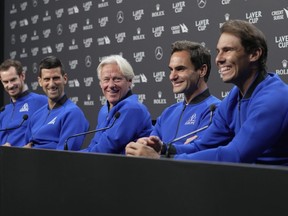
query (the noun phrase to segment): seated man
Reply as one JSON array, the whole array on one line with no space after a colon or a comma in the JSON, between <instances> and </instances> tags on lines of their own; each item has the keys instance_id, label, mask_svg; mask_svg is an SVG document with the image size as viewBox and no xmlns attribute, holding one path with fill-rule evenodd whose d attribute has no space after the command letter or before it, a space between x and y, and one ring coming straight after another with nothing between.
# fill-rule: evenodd
<instances>
[{"instance_id":1,"label":"seated man","mask_svg":"<svg viewBox=\"0 0 288 216\"><path fill-rule=\"evenodd\" d=\"M211 122L214 110L220 102L216 97L210 94L207 83L210 74L211 66L211 55L208 49L198 43L189 41L177 41L172 44L171 58L169 63L170 77L174 93L184 93L184 101L172 105L164 110L160 117L158 117L156 124L151 134L151 137L139 139L138 142L144 142L156 136L160 138L161 143L178 145L187 144L197 137L200 138L204 130L208 127ZM182 148L187 148L187 152L191 145L186 145ZM193 130L195 133L188 136Z\"/></svg>"},{"instance_id":2,"label":"seated man","mask_svg":"<svg viewBox=\"0 0 288 216\"><path fill-rule=\"evenodd\" d=\"M108 102L99 111L96 129L103 128L111 125L114 120L115 124L109 129L97 132L87 148L82 150L84 152L90 152L111 153L120 154L125 153L125 148L126 144L139 138L150 134L152 130L152 123L150 114L145 106L138 101L138 96L132 93L134 72L130 64L122 57L118 55L113 55L104 59L99 65L97 69L98 77L102 91ZM119 118L115 119L120 115Z\"/></svg>"},{"instance_id":3,"label":"seated man","mask_svg":"<svg viewBox=\"0 0 288 216\"><path fill-rule=\"evenodd\" d=\"M28 125L25 138L27 144L23 147L32 148L56 149L63 150L64 148L65 140L72 134L79 133L88 130L89 124L80 108L71 101L65 94L64 87L67 82L67 75L60 60L53 56L45 57L40 63L39 68L39 74L38 81L40 86L42 87L48 98L48 105L44 106L34 113ZM69 141L68 148L70 150L80 150L83 141L85 137L83 135Z\"/></svg>"},{"instance_id":4,"label":"seated man","mask_svg":"<svg viewBox=\"0 0 288 216\"><path fill-rule=\"evenodd\" d=\"M182 148L184 145L171 145L166 151L168 156L174 155L174 159L189 160L222 161L240 163L255 163L277 165L288 165L288 102L287 98L288 92L288 86L275 73L267 73L266 68L266 64L268 51L267 44L264 34L252 24L246 21L238 20L230 20L223 24L217 46L217 54L215 62L219 69L220 76L225 83L232 83L235 85L228 95L219 106L210 127L204 133L202 137L189 144L190 145L189 152ZM158 137L156 137L149 143L131 143L127 145L126 150L127 155L134 155L160 158Z\"/></svg>"},{"instance_id":5,"label":"seated man","mask_svg":"<svg viewBox=\"0 0 288 216\"><path fill-rule=\"evenodd\" d=\"M45 96L30 92L26 83L25 82L26 74L23 70L23 66L19 61L11 59L6 59L0 66L0 79L3 85L5 91L9 94L10 98L10 103L6 105L0 113L0 145L21 147L25 145L23 137L24 137L28 122L30 121L32 114L47 103L47 97Z\"/></svg>"}]
</instances>

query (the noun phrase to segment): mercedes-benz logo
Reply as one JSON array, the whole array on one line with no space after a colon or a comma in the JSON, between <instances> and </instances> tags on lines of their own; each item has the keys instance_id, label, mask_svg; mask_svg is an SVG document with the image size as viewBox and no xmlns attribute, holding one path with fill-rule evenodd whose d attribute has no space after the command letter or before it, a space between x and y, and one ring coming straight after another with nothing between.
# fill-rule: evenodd
<instances>
[{"instance_id":1,"label":"mercedes-benz logo","mask_svg":"<svg viewBox=\"0 0 288 216\"><path fill-rule=\"evenodd\" d=\"M157 60L161 60L163 56L163 51L162 47L158 46L157 48L156 46L155 53L155 57Z\"/></svg>"},{"instance_id":2,"label":"mercedes-benz logo","mask_svg":"<svg viewBox=\"0 0 288 216\"><path fill-rule=\"evenodd\" d=\"M57 34L60 35L63 33L63 28L62 24L58 24L57 27Z\"/></svg>"},{"instance_id":3,"label":"mercedes-benz logo","mask_svg":"<svg viewBox=\"0 0 288 216\"><path fill-rule=\"evenodd\" d=\"M13 46L16 42L15 34L12 34L11 37L11 44L13 44Z\"/></svg>"},{"instance_id":4,"label":"mercedes-benz logo","mask_svg":"<svg viewBox=\"0 0 288 216\"><path fill-rule=\"evenodd\" d=\"M34 62L32 66L32 70L34 74L36 74L38 70L37 63Z\"/></svg>"},{"instance_id":5,"label":"mercedes-benz logo","mask_svg":"<svg viewBox=\"0 0 288 216\"><path fill-rule=\"evenodd\" d=\"M117 21L118 23L122 23L124 20L124 15L123 11L118 11L117 16Z\"/></svg>"},{"instance_id":6,"label":"mercedes-benz logo","mask_svg":"<svg viewBox=\"0 0 288 216\"><path fill-rule=\"evenodd\" d=\"M86 67L90 67L92 65L92 61L91 56L89 56L89 55L85 57L85 63Z\"/></svg>"},{"instance_id":7,"label":"mercedes-benz logo","mask_svg":"<svg viewBox=\"0 0 288 216\"><path fill-rule=\"evenodd\" d=\"M36 7L38 5L38 1L37 0L33 0L33 4L32 2L33 7Z\"/></svg>"},{"instance_id":8,"label":"mercedes-benz logo","mask_svg":"<svg viewBox=\"0 0 288 216\"><path fill-rule=\"evenodd\" d=\"M204 8L206 6L207 0L197 0L198 7L200 8Z\"/></svg>"}]
</instances>

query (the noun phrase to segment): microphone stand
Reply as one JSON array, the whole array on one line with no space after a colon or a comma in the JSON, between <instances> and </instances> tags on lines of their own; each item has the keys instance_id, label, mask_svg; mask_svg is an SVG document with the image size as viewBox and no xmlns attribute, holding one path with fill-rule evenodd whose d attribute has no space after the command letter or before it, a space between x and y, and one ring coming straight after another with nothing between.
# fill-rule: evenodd
<instances>
[{"instance_id":1,"label":"microphone stand","mask_svg":"<svg viewBox=\"0 0 288 216\"><path fill-rule=\"evenodd\" d=\"M10 128L0 129L0 133L2 131L14 130L20 128L23 124L28 118L28 115L26 114L24 114L22 118L24 119L22 121L18 126Z\"/></svg>"},{"instance_id":2,"label":"microphone stand","mask_svg":"<svg viewBox=\"0 0 288 216\"><path fill-rule=\"evenodd\" d=\"M114 116L114 120L113 120L112 124L106 127L102 128L89 131L76 134L69 136L65 141L64 146L64 150L69 150L68 147L68 140L75 137L89 134L94 133L101 131L106 130L112 127L117 119L119 118L120 114L120 112L116 112Z\"/></svg>"},{"instance_id":3,"label":"microphone stand","mask_svg":"<svg viewBox=\"0 0 288 216\"><path fill-rule=\"evenodd\" d=\"M164 144L164 148L165 149L161 150L161 154L163 152L166 156L168 159L172 154L176 154L177 153L175 149L176 148L173 148L172 144L182 139L195 134L204 130L208 128L212 122L213 114L216 109L216 105L215 104L211 104L210 107L210 117L208 125L206 125L198 129L186 134L174 139L166 145L167 144Z\"/></svg>"}]
</instances>

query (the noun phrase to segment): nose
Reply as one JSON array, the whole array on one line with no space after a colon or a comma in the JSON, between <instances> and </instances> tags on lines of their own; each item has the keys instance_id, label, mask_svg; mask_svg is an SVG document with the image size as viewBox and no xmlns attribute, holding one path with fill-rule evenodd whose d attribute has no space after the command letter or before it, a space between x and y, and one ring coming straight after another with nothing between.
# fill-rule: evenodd
<instances>
[{"instance_id":1,"label":"nose","mask_svg":"<svg viewBox=\"0 0 288 216\"><path fill-rule=\"evenodd\" d=\"M55 83L53 79L50 79L48 82L48 86L50 86L50 87L55 85Z\"/></svg>"},{"instance_id":2,"label":"nose","mask_svg":"<svg viewBox=\"0 0 288 216\"><path fill-rule=\"evenodd\" d=\"M178 75L178 74L175 70L171 70L170 72L169 79L172 81L177 79Z\"/></svg>"},{"instance_id":3,"label":"nose","mask_svg":"<svg viewBox=\"0 0 288 216\"><path fill-rule=\"evenodd\" d=\"M115 87L116 85L113 79L110 79L108 83L108 87L111 88Z\"/></svg>"},{"instance_id":4,"label":"nose","mask_svg":"<svg viewBox=\"0 0 288 216\"><path fill-rule=\"evenodd\" d=\"M216 65L218 65L224 63L225 61L224 54L223 56L222 52L218 52L216 56L215 61Z\"/></svg>"},{"instance_id":5,"label":"nose","mask_svg":"<svg viewBox=\"0 0 288 216\"><path fill-rule=\"evenodd\" d=\"M10 89L14 87L14 83L10 81L9 81L6 86L7 86L8 89Z\"/></svg>"}]
</instances>

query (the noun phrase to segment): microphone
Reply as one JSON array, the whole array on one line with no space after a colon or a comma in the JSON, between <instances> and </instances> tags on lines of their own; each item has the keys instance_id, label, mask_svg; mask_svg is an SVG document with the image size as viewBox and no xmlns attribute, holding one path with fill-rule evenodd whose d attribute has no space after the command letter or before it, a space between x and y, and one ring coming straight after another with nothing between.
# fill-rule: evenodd
<instances>
[{"instance_id":1,"label":"microphone","mask_svg":"<svg viewBox=\"0 0 288 216\"><path fill-rule=\"evenodd\" d=\"M68 140L75 137L85 135L92 133L94 133L105 130L109 129L113 126L115 122L120 116L120 112L116 112L114 115L114 119L112 123L112 124L109 125L109 126L102 128L89 131L76 134L69 136L65 141L64 146L64 150L69 150L68 147Z\"/></svg>"},{"instance_id":2,"label":"microphone","mask_svg":"<svg viewBox=\"0 0 288 216\"><path fill-rule=\"evenodd\" d=\"M174 139L170 142L168 143L171 144L180 140L187 137L202 131L208 128L212 122L213 115L215 110L216 110L216 108L215 104L211 104L213 105L210 105L210 117L208 125L206 125L198 129L188 133L180 137Z\"/></svg>"},{"instance_id":3,"label":"microphone","mask_svg":"<svg viewBox=\"0 0 288 216\"><path fill-rule=\"evenodd\" d=\"M216 106L215 104L211 104L209 108L210 110L210 116L209 123L206 125L198 129L188 133L179 137L174 139L171 141L166 145L164 144L163 146L165 147L161 150L161 154L163 152L166 156L167 157L169 158L171 154L176 154L176 150L174 149L173 148L172 144L184 138L188 137L204 130L208 128L212 122L213 114L214 116L214 111L216 110Z\"/></svg>"},{"instance_id":4,"label":"microphone","mask_svg":"<svg viewBox=\"0 0 288 216\"><path fill-rule=\"evenodd\" d=\"M10 128L0 129L0 131L5 131L12 130L20 128L23 124L28 118L28 115L26 114L24 114L22 118L22 121L18 126Z\"/></svg>"}]
</instances>

